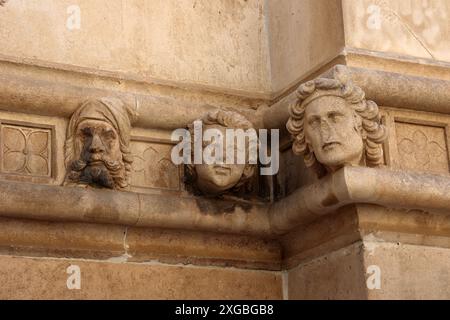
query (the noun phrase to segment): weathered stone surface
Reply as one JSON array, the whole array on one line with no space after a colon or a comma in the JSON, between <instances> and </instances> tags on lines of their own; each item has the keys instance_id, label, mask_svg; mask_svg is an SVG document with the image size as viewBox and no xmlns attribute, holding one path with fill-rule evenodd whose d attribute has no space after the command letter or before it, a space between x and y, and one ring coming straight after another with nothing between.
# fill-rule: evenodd
<instances>
[{"instance_id":1,"label":"weathered stone surface","mask_svg":"<svg viewBox=\"0 0 450 320\"><path fill-rule=\"evenodd\" d=\"M387 159L390 166L398 169L449 175L449 133L450 117L446 115L440 115L429 113L417 113L405 110L401 110L386 108L384 112L385 116L385 121L392 133L388 143L385 147L388 155Z\"/></svg>"},{"instance_id":2,"label":"weathered stone surface","mask_svg":"<svg viewBox=\"0 0 450 320\"><path fill-rule=\"evenodd\" d=\"M278 299L282 298L281 276L277 273L208 267L174 266L157 264L114 263L61 259L26 258L0 256L0 280L2 284L0 291L0 299ZM79 265L81 276L81 290L69 290L67 286L68 277L67 268L72 265Z\"/></svg>"},{"instance_id":3,"label":"weathered stone surface","mask_svg":"<svg viewBox=\"0 0 450 320\"><path fill-rule=\"evenodd\" d=\"M147 140L139 137L133 139L130 145L133 158L133 162L131 178L131 186L140 190L157 189L176 191L182 191L182 168L172 163L171 158L171 151L174 145L170 140L160 141L156 141L151 139Z\"/></svg>"},{"instance_id":4,"label":"weathered stone surface","mask_svg":"<svg viewBox=\"0 0 450 320\"><path fill-rule=\"evenodd\" d=\"M342 19L342 11L340 1L332 0L280 0L276 1L269 1L266 9L268 13L267 22L269 26L269 39L271 77L272 81L271 86L272 93L276 96L302 81L307 76L330 62L336 63L335 58L340 55L344 46L344 31Z\"/></svg>"},{"instance_id":5,"label":"weathered stone surface","mask_svg":"<svg viewBox=\"0 0 450 320\"><path fill-rule=\"evenodd\" d=\"M191 188L194 194L219 195L233 192L243 195L247 191L250 180L255 173L256 165L249 163L250 156L250 152L257 152L258 141L256 132L253 127L252 123L239 113L219 110L205 114L202 118L198 120L204 133L207 130L218 130L223 138L221 143L215 142L222 150L222 159L218 159L216 153L210 160L214 159L214 164L206 164L204 158L200 164L193 163L185 165L186 171L186 182ZM195 131L195 123L189 126L190 137L192 146L191 151L191 161L195 162L195 153L200 151L204 153L207 146L204 136L198 136ZM236 130L242 130L242 132L249 132L254 134L253 138L253 147L250 151L250 136L244 143L244 149L242 150L237 141L228 142L226 130ZM227 164L225 160L227 156L227 144L233 143L233 160L234 164ZM244 152L244 163L238 163L238 154ZM196 150L196 144L201 145L201 149ZM232 139L237 140L233 134ZM211 141L208 145L213 145Z\"/></svg>"},{"instance_id":6,"label":"weathered stone surface","mask_svg":"<svg viewBox=\"0 0 450 320\"><path fill-rule=\"evenodd\" d=\"M230 266L251 269L280 270L281 264L281 247L277 240L263 239L258 237L221 234L209 232L201 232L148 228L129 227L114 225L79 223L48 222L32 220L0 218L0 253L21 256L77 258L127 262L147 262L156 261L177 264L191 264L207 266Z\"/></svg>"},{"instance_id":7,"label":"weathered stone surface","mask_svg":"<svg viewBox=\"0 0 450 320\"><path fill-rule=\"evenodd\" d=\"M288 272L288 298L292 300L307 299L324 299L328 300L341 299L356 299L365 300L368 298L365 275L363 254L361 250L362 244L357 242L357 244L348 246L301 265L293 269Z\"/></svg>"},{"instance_id":8,"label":"weathered stone surface","mask_svg":"<svg viewBox=\"0 0 450 320\"><path fill-rule=\"evenodd\" d=\"M409 245L400 243L378 242L367 240L341 249L305 263L289 271L288 276L289 299L444 299L450 299L448 264L450 250L445 248ZM372 277L375 273L371 270L377 270L377 277L379 274L379 287L373 287Z\"/></svg>"},{"instance_id":9,"label":"weathered stone surface","mask_svg":"<svg viewBox=\"0 0 450 320\"><path fill-rule=\"evenodd\" d=\"M280 270L282 254L280 245L277 240L262 239L257 237L241 236L220 234L209 232L172 231L161 229L133 228L128 228L126 238L127 254L130 256L127 261L143 262L153 260L157 260L162 262L183 263L187 263L199 265L205 265L230 266L248 268L255 268L269 270Z\"/></svg>"},{"instance_id":10,"label":"weathered stone surface","mask_svg":"<svg viewBox=\"0 0 450 320\"><path fill-rule=\"evenodd\" d=\"M104 98L96 100L89 100L83 103L72 116L68 125L65 148L66 167L67 173L64 185L72 185L88 187L106 188L118 190L128 190L129 186L133 160L130 149L131 125L136 112L132 108L125 106L121 100L112 98Z\"/></svg>"},{"instance_id":11,"label":"weathered stone surface","mask_svg":"<svg viewBox=\"0 0 450 320\"><path fill-rule=\"evenodd\" d=\"M346 298L366 299L401 298L449 298L447 265L450 248L450 180L449 173L450 83L447 17L450 9L443 1L365 1L343 0L217 1L216 5L199 1L168 2L159 0L101 1L0 1L0 254L0 298L282 298ZM220 197L195 196L185 190L183 169L170 162L171 131L188 125L206 114L218 114L225 111L248 118L250 127L281 129L281 167L278 177L256 177L252 182L267 202L222 195L243 176L240 169L231 179L215 179L216 186L203 184L202 193ZM75 133L75 140L86 149L98 149L106 142L99 137L113 127L125 147L118 150L116 142L107 143L115 161L123 152L131 157L119 188L95 171L86 182L92 186L132 191L126 192L61 186L65 176L64 141L83 123L82 132ZM89 111L75 127L69 119L85 101L98 101L107 96L140 113L134 124L108 119L108 110L102 110L102 117ZM291 142L285 126L289 116L288 106L301 93L297 106L310 99L303 110L292 110L296 118L294 152L311 147L305 160L321 164L326 174L322 179L313 175L292 155ZM79 291L66 290L67 268L71 263L81 266L83 288ZM380 270L380 289L368 288L369 269ZM343 97L351 98L357 114L347 114ZM349 72L333 72L335 64L346 65ZM199 185L211 176L200 174ZM391 131L384 143L384 126ZM75 158L89 160L94 152L82 158L79 153ZM304 82L308 84L299 91L293 89ZM339 153L336 145L346 145ZM314 132L314 121L321 123Z\"/></svg>"},{"instance_id":12,"label":"weathered stone surface","mask_svg":"<svg viewBox=\"0 0 450 320\"><path fill-rule=\"evenodd\" d=\"M0 112L0 179L49 184L61 184L65 174L64 163L64 145L66 125L66 120L55 117L51 118L34 115L21 114L10 112Z\"/></svg>"},{"instance_id":13,"label":"weathered stone surface","mask_svg":"<svg viewBox=\"0 0 450 320\"><path fill-rule=\"evenodd\" d=\"M52 130L44 128L29 128L29 127L11 124L2 124L1 131L2 142L1 149L2 167L2 172L28 176L30 175L46 177L51 177L53 173L52 170Z\"/></svg>"},{"instance_id":14,"label":"weathered stone surface","mask_svg":"<svg viewBox=\"0 0 450 320\"><path fill-rule=\"evenodd\" d=\"M366 93L366 98L374 101L380 106L421 111L449 114L450 110L448 106L448 102L450 98L450 93L448 89L450 85L448 68L444 66L436 66L440 71L441 76L437 75L433 75L433 66L429 66L432 70L428 70L425 65L418 65L411 62L397 71L397 66L402 62L394 61L386 62L381 58L372 62L369 69L365 62L355 63L351 60L347 59L348 68L355 85L359 86ZM261 110L264 126L270 128L282 128L289 118L289 105L295 102L297 98L295 91L293 93L267 108ZM317 76L328 78L332 76L331 72L333 69L328 68ZM412 66L417 67L416 74L410 75L406 71L414 68ZM386 68L377 67L384 64L388 64ZM349 67L355 64L357 67Z\"/></svg>"},{"instance_id":15,"label":"weathered stone surface","mask_svg":"<svg viewBox=\"0 0 450 320\"><path fill-rule=\"evenodd\" d=\"M121 226L79 223L70 223L48 222L19 219L0 218L0 250L2 254L22 256L32 256L73 258L98 259L107 259L125 254L126 227Z\"/></svg>"},{"instance_id":16,"label":"weathered stone surface","mask_svg":"<svg viewBox=\"0 0 450 320\"><path fill-rule=\"evenodd\" d=\"M26 4L9 3L1 10L0 41L3 45L0 54L88 68L127 73L143 79L168 83L180 83L235 92L243 92L252 96L266 96L271 98L274 93L278 94L299 81L314 68L318 68L327 63L340 53L344 44L342 17L339 0L313 0L265 2L260 0L218 1L213 5L192 0L172 3L160 0L133 0L124 5L118 0L93 3L86 0L74 2L66 1L31 1ZM18 17L28 20L28 29L16 24ZM80 12L80 29L76 28L76 15ZM327 41L316 41L319 37ZM99 12L98 6L105 8ZM198 69L198 61L203 61ZM296 30L309 30L302 33Z\"/></svg>"},{"instance_id":17,"label":"weathered stone surface","mask_svg":"<svg viewBox=\"0 0 450 320\"><path fill-rule=\"evenodd\" d=\"M434 1L418 0L389 0L366 0L362 1L356 0L343 0L343 8L346 45L350 47L362 48L374 51L387 52L435 60L450 61L450 40L448 36L450 31L448 21L450 9L449 2L440 0Z\"/></svg>"},{"instance_id":18,"label":"weathered stone surface","mask_svg":"<svg viewBox=\"0 0 450 320\"><path fill-rule=\"evenodd\" d=\"M345 166L380 166L383 162L383 156L380 144L387 138L388 133L380 121L379 109L375 102L366 100L364 92L357 86L353 84L349 70L341 64L333 68L333 75L332 79L324 78L318 78L303 84L297 89L297 101L290 106L290 117L286 125L293 138L292 146L294 153L303 155L307 167L311 167L319 177L336 171Z\"/></svg>"},{"instance_id":19,"label":"weathered stone surface","mask_svg":"<svg viewBox=\"0 0 450 320\"><path fill-rule=\"evenodd\" d=\"M124 4L118 0L96 2L83 0L79 1L32 1L23 4L19 2L7 4L0 12L1 17L0 30L1 54L36 59L111 71L119 71L139 75L143 78L154 78L162 80L195 84L199 86L224 87L232 90L267 91L270 87L269 71L266 67L268 57L264 5L261 0L241 1L218 1L215 6L195 1L171 2L156 0L133 0ZM16 23L17 19L28 20L27 28ZM236 34L247 34L246 41L240 41ZM76 14L80 14L80 28L76 23ZM196 61L202 61L204 68L198 69Z\"/></svg>"},{"instance_id":20,"label":"weathered stone surface","mask_svg":"<svg viewBox=\"0 0 450 320\"><path fill-rule=\"evenodd\" d=\"M450 274L448 268L448 263L450 260L450 248L444 248L403 244L399 242L395 243L390 243L374 241L364 241L364 258L365 268L372 266L377 266L380 271L380 289L368 290L368 299L409 299L413 300L430 299L442 299L446 300L450 299Z\"/></svg>"},{"instance_id":21,"label":"weathered stone surface","mask_svg":"<svg viewBox=\"0 0 450 320\"><path fill-rule=\"evenodd\" d=\"M375 205L357 204L339 209L336 213L319 218L314 222L293 230L280 238L283 249L283 266L288 269L293 268L297 265L319 257L362 240L367 236L372 242L375 238L379 241L408 244L427 247L450 248L450 218L449 214L426 212L418 210L393 209Z\"/></svg>"}]
</instances>

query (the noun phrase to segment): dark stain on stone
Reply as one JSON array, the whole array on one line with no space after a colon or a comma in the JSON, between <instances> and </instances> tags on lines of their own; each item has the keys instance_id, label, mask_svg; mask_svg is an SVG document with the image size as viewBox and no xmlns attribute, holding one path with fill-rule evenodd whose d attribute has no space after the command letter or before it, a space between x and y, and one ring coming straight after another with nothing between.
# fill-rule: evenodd
<instances>
[{"instance_id":1,"label":"dark stain on stone","mask_svg":"<svg viewBox=\"0 0 450 320\"><path fill-rule=\"evenodd\" d=\"M92 221L101 222L113 222L118 221L120 217L120 212L117 210L111 208L115 208L112 206L110 207L105 210L105 208L101 206L94 206L85 216L85 218Z\"/></svg>"},{"instance_id":2,"label":"dark stain on stone","mask_svg":"<svg viewBox=\"0 0 450 320\"><path fill-rule=\"evenodd\" d=\"M253 206L251 203L235 201L228 201L216 198L203 197L195 198L196 203L201 212L205 214L227 214L234 213L237 208L242 208L247 214L251 210Z\"/></svg>"}]
</instances>

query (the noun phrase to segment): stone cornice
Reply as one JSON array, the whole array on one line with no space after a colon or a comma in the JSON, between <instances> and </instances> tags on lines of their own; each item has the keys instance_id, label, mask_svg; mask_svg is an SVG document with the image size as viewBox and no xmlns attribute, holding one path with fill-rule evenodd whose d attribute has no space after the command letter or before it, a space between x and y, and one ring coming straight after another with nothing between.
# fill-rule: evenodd
<instances>
[{"instance_id":1,"label":"stone cornice","mask_svg":"<svg viewBox=\"0 0 450 320\"><path fill-rule=\"evenodd\" d=\"M396 73L362 68L348 67L351 73L354 83L362 88L366 94L366 98L374 101L381 106L411 109L421 111L434 112L450 114L450 81L409 75L400 74ZM264 127L269 128L283 128L289 117L288 105L295 99L295 94L291 94L263 111L263 119ZM329 76L329 70L322 75L323 78Z\"/></svg>"},{"instance_id":2,"label":"stone cornice","mask_svg":"<svg viewBox=\"0 0 450 320\"><path fill-rule=\"evenodd\" d=\"M256 127L277 128L283 129L288 118L288 106L294 97L292 93L271 105L278 98L252 98L216 92L177 87L171 84L149 82L120 74L90 70L69 66L65 68L45 64L39 65L0 57L0 110L68 118L85 99L112 96L120 98L128 104L138 109L140 114L136 126L147 128L173 129L183 127L193 120L198 118L206 111L215 108L235 109L249 116ZM367 98L373 100L382 106L394 107L449 114L450 89L450 81L434 78L416 76L363 68L349 67L355 82L366 92Z\"/></svg>"},{"instance_id":3,"label":"stone cornice","mask_svg":"<svg viewBox=\"0 0 450 320\"><path fill-rule=\"evenodd\" d=\"M119 98L139 112L139 118L134 125L138 127L164 129L171 130L184 127L194 120L199 118L207 111L218 108L230 110L238 110L245 115L249 115L257 128L262 126L260 118L254 116L254 109L266 104L267 100L257 97L249 97L222 92L217 92L203 88L193 88L183 85L156 81L122 73L96 70L86 68L13 58L0 55L0 110L48 116L55 116L69 118L82 102L90 98L98 98L107 96Z\"/></svg>"},{"instance_id":4,"label":"stone cornice","mask_svg":"<svg viewBox=\"0 0 450 320\"><path fill-rule=\"evenodd\" d=\"M372 204L389 207L449 213L450 209L450 177L443 176L359 167L346 167L332 175L304 188L299 189L288 197L271 205L254 204L189 197L179 197L164 195L154 195L68 187L50 186L11 182L0 182L0 216L15 218L22 218L52 221L101 223L146 227L188 230L199 230L220 233L256 235L266 237L272 237L289 232L301 225L305 225L342 207L351 204Z\"/></svg>"},{"instance_id":5,"label":"stone cornice","mask_svg":"<svg viewBox=\"0 0 450 320\"><path fill-rule=\"evenodd\" d=\"M0 186L0 216L15 218L24 218L51 221L101 223L143 227L210 231L220 233L230 233L268 235L270 231L266 211L263 206L236 202L177 196L143 194L128 192L120 192L101 189L87 189L76 187L68 187L39 185L27 183L7 182L1 181Z\"/></svg>"}]
</instances>

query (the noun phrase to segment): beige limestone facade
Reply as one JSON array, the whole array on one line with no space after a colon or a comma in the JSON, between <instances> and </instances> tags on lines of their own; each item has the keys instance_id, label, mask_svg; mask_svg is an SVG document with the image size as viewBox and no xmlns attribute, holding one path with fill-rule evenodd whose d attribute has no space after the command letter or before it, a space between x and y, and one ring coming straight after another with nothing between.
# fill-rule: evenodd
<instances>
[{"instance_id":1,"label":"beige limestone facade","mask_svg":"<svg viewBox=\"0 0 450 320\"><path fill-rule=\"evenodd\" d=\"M443 0L212 0L38 0L0 0L0 283L1 299L450 299L450 2ZM173 130L188 128L195 120L213 117L221 128L279 129L279 145L269 153L279 155L279 170L273 175L260 175L261 162L251 174L242 167L207 167L196 181L185 166L173 163ZM213 188L197 185L198 181L215 181ZM228 171L236 175L225 180Z\"/></svg>"}]
</instances>

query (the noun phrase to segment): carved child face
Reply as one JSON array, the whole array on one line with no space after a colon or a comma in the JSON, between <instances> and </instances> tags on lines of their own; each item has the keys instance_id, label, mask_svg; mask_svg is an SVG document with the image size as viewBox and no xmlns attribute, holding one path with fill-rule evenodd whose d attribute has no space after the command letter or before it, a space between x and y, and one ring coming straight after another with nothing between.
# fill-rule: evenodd
<instances>
[{"instance_id":1,"label":"carved child face","mask_svg":"<svg viewBox=\"0 0 450 320\"><path fill-rule=\"evenodd\" d=\"M226 132L226 128L219 125L205 125L204 130L213 128L221 131L223 135L223 164L199 164L195 165L195 170L197 174L197 187L203 192L207 194L217 194L232 188L239 182L244 172L246 164L225 164L226 146L226 140L225 136ZM208 143L204 143L203 148L205 148ZM235 141L235 149L237 144Z\"/></svg>"},{"instance_id":2,"label":"carved child face","mask_svg":"<svg viewBox=\"0 0 450 320\"><path fill-rule=\"evenodd\" d=\"M359 165L363 154L364 146L358 122L360 120L353 110L349 107L344 99L333 96L324 96L313 101L306 107L304 129L306 142L312 149L318 161L325 166L328 170L333 172L345 165Z\"/></svg>"}]
</instances>

